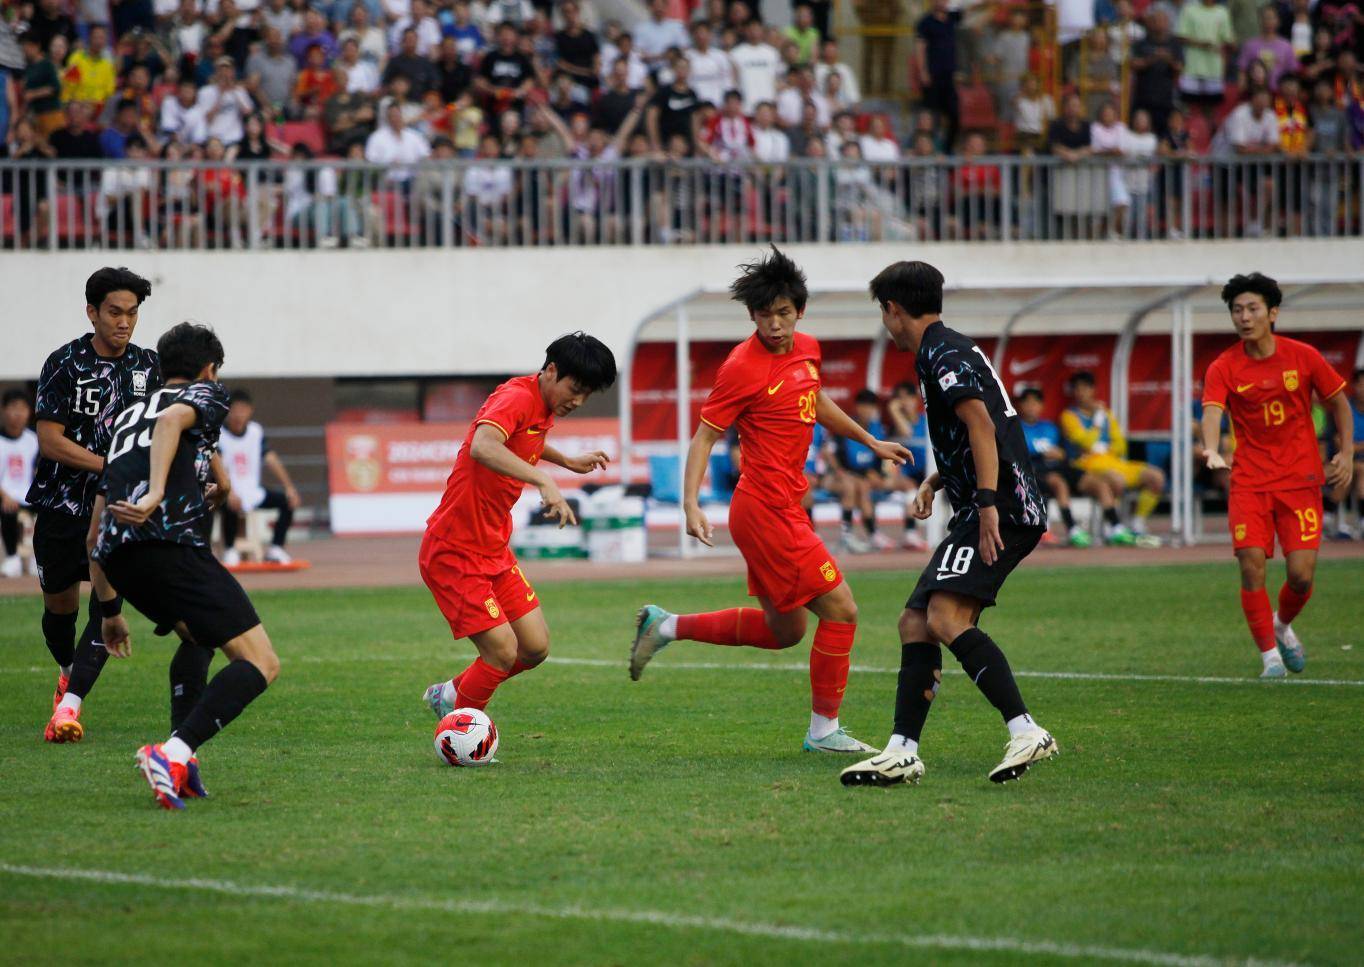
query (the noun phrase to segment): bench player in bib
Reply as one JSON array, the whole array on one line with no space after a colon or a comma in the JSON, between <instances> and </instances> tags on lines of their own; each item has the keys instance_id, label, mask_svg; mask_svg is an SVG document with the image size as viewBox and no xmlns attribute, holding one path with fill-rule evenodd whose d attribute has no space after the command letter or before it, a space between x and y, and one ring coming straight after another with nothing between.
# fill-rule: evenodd
<instances>
[{"instance_id":1,"label":"bench player in bib","mask_svg":"<svg viewBox=\"0 0 1364 967\"><path fill-rule=\"evenodd\" d=\"M1008 662L998 645L977 625L983 609L992 606L1009 573L1036 547L1047 527L1046 502L1032 473L1030 451L1017 413L994 367L971 339L947 327L941 319L943 275L923 262L896 262L870 283L872 297L881 307L883 323L898 350L916 352L916 369L926 406L930 438L938 470L919 487L914 511L921 520L929 517L937 490L945 489L954 511L946 537L934 552L906 604L898 625L902 648L893 733L883 752L842 771L844 785L889 785L920 780L925 768L917 753L921 732L941 682L942 645L946 645L976 686L1001 715L1010 734L1002 761L988 773L993 782L1017 779L1033 763L1056 754L1057 741L1029 715Z\"/></svg>"},{"instance_id":2,"label":"bench player in bib","mask_svg":"<svg viewBox=\"0 0 1364 967\"><path fill-rule=\"evenodd\" d=\"M542 663L549 653L549 633L537 594L508 546L513 529L511 511L527 483L539 489L545 514L563 526L577 523L574 512L541 464L546 461L582 475L605 467L609 459L601 450L570 458L546 443L556 418L569 415L593 393L609 388L617 378L614 356L603 343L580 331L560 337L548 347L541 371L511 379L499 386L478 411L457 457L440 504L428 520L419 555L419 570L456 639L470 638L479 653L472 663L453 679L428 686L423 699L439 719L458 707L484 709L501 683Z\"/></svg>"},{"instance_id":3,"label":"bench player in bib","mask_svg":"<svg viewBox=\"0 0 1364 967\"><path fill-rule=\"evenodd\" d=\"M675 640L769 649L794 647L806 635L807 610L819 618L810 655L811 719L802 747L809 751L858 754L874 750L842 729L838 716L847 681L858 613L852 592L801 505L809 486L804 469L817 422L834 434L860 442L880 460L902 465L911 455L901 444L878 440L834 403L821 389L821 352L816 338L796 331L808 298L805 276L793 261L774 248L769 256L742 267L742 274L731 286L732 297L746 306L757 331L731 352L719 371L688 452L683 484L687 532L711 547L714 530L699 506L699 492L712 449L731 426L738 428L742 469L729 512L729 531L747 563L749 592L762 607L677 615L651 604L638 611L629 667L635 681L655 654Z\"/></svg>"},{"instance_id":4,"label":"bench player in bib","mask_svg":"<svg viewBox=\"0 0 1364 967\"><path fill-rule=\"evenodd\" d=\"M1274 333L1283 294L1275 281L1259 273L1234 276L1221 291L1240 341L1222 353L1209 367L1204 382L1201 432L1210 471L1228 467L1220 452L1222 413L1230 412L1236 444L1231 471L1228 521L1241 574L1241 602L1252 637L1262 656L1262 678L1278 678L1305 668L1304 648L1290 625L1310 598L1323 524L1322 485L1345 490L1353 475L1351 455L1353 415L1345 392L1346 382L1312 346ZM1337 455L1323 468L1312 416L1313 393L1330 409L1339 436ZM1273 553L1276 534L1286 557L1287 579L1279 591L1277 612L1272 609L1266 589L1266 564Z\"/></svg>"}]
</instances>

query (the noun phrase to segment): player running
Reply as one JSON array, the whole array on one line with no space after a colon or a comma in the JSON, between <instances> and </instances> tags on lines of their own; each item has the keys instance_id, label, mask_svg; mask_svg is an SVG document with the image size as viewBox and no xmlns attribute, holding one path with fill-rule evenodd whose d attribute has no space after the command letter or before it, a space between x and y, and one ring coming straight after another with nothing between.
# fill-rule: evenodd
<instances>
[{"instance_id":1,"label":"player running","mask_svg":"<svg viewBox=\"0 0 1364 967\"><path fill-rule=\"evenodd\" d=\"M1322 485L1344 489L1352 478L1351 444L1354 418L1343 390L1346 382L1311 345L1274 334L1283 295L1276 281L1259 273L1233 276L1221 292L1240 340L1211 363L1204 380L1202 438L1209 470L1226 469L1227 463L1220 452L1222 412L1229 411L1237 444L1231 474L1228 520L1241 573L1241 606L1263 662L1262 678L1281 678L1305 668L1305 650L1290 624L1310 599L1323 522ZM1313 392L1331 409L1338 435L1338 453L1323 469L1312 416ZM1273 554L1276 534L1286 556L1287 578L1279 592L1277 613L1273 612L1266 589L1266 562Z\"/></svg>"},{"instance_id":2,"label":"player running","mask_svg":"<svg viewBox=\"0 0 1364 967\"><path fill-rule=\"evenodd\" d=\"M104 267L88 278L85 289L86 313L94 331L54 351L44 363L38 385L36 415L41 457L26 501L36 510L33 545L45 607L41 625L47 645L60 670L51 715L43 734L47 742L80 742L85 732L79 717L82 705L109 656L99 636L101 618L98 596L91 591L87 621L77 648L76 636L81 582L90 580L86 541L100 475L103 470L116 415L160 387L161 377L156 354L131 343L141 304L150 296L151 283L125 268Z\"/></svg>"},{"instance_id":3,"label":"player running","mask_svg":"<svg viewBox=\"0 0 1364 967\"><path fill-rule=\"evenodd\" d=\"M883 752L842 771L843 785L888 785L921 779L926 768L917 753L920 735L941 680L941 644L945 644L989 702L1002 714L1010 736L1003 759L988 775L997 784L1020 777L1030 764L1057 754L1057 742L1029 714L1001 648L977 624L983 608L992 606L1007 576L1037 545L1047 527L1046 502L1033 475L1028 446L1013 404L989 360L972 340L946 326L941 320L943 275L924 262L898 262L885 269L869 284L872 296L881 306L883 324L898 349L916 353L916 368L928 415L930 437L938 470L919 487L914 510L921 520L930 516L936 491L945 488L954 511L946 537L932 555L898 621L902 649L893 732Z\"/></svg>"},{"instance_id":4,"label":"player running","mask_svg":"<svg viewBox=\"0 0 1364 967\"><path fill-rule=\"evenodd\" d=\"M804 274L793 261L774 247L770 255L746 265L731 287L732 297L746 306L757 331L733 349L719 371L688 452L683 486L687 533L713 547L713 528L699 506L699 492L712 449L732 425L738 427L743 469L730 506L729 530L747 565L749 594L758 599L762 609L742 608L702 614L676 615L650 603L638 611L629 668L634 681L657 653L675 640L776 649L794 647L805 636L808 610L818 618L809 662L813 710L802 748L811 751L853 753L875 750L844 731L837 718L847 681L858 613L852 592L801 505L809 484L803 472L816 423L868 447L878 460L902 464L911 456L901 444L879 440L831 401L821 388L821 352L817 339L795 330L803 316L808 296Z\"/></svg>"},{"instance_id":5,"label":"player running","mask_svg":"<svg viewBox=\"0 0 1364 967\"><path fill-rule=\"evenodd\" d=\"M188 636L170 666L172 693L172 734L165 742L141 746L136 755L138 766L163 809L183 809L185 799L205 796L194 753L233 720L276 679L280 665L268 637L245 591L211 553L201 522L212 513L199 472L200 455L214 446L228 407L226 392L216 378L224 357L222 344L210 328L183 322L165 333L157 345L167 386L118 414L90 534L92 580L104 605L103 638L109 653L126 658L132 650L128 627L112 595L119 594L160 627L182 626ZM205 687L206 662L188 650L221 649L230 661Z\"/></svg>"},{"instance_id":6,"label":"player running","mask_svg":"<svg viewBox=\"0 0 1364 967\"><path fill-rule=\"evenodd\" d=\"M614 356L602 342L580 331L557 338L547 349L544 365L538 373L513 378L499 386L478 411L456 460L440 504L428 520L419 556L420 571L456 639L471 638L479 655L455 678L429 686L423 699L439 718L458 708L485 708L496 690L505 680L541 664L549 653L549 633L538 598L508 545L512 532L511 511L527 483L539 489L545 514L563 525L577 523L575 515L549 474L539 465L543 460L582 475L606 466L609 458L601 450L570 458L546 443L556 418L569 415L593 393L609 388L617 378Z\"/></svg>"}]
</instances>

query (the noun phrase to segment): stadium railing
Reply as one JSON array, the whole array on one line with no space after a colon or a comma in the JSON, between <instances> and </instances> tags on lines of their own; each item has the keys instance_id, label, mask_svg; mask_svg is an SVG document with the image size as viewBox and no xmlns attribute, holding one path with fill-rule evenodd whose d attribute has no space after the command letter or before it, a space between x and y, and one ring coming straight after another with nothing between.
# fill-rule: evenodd
<instances>
[{"instance_id":1,"label":"stadium railing","mask_svg":"<svg viewBox=\"0 0 1364 967\"><path fill-rule=\"evenodd\" d=\"M785 242L1224 239L1254 237L1360 237L1363 227L1364 157L1274 156L1183 159L1092 159L1071 164L1052 157L997 156L874 163L801 159L781 164L679 160L448 161L387 168L352 162L0 162L0 248L50 251L71 248L248 249L658 245Z\"/></svg>"}]
</instances>

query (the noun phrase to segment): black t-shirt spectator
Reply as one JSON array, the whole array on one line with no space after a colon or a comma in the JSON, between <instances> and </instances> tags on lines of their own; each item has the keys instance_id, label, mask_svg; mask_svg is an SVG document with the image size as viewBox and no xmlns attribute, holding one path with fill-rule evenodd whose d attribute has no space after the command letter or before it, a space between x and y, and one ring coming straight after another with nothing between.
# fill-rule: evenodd
<instances>
[{"instance_id":1,"label":"black t-shirt spectator","mask_svg":"<svg viewBox=\"0 0 1364 967\"><path fill-rule=\"evenodd\" d=\"M112 23L114 36L120 38L127 32L139 27L150 33L156 29L153 0L121 0L112 4Z\"/></svg>"},{"instance_id":2,"label":"black t-shirt spectator","mask_svg":"<svg viewBox=\"0 0 1364 967\"><path fill-rule=\"evenodd\" d=\"M51 38L60 34L73 44L77 35L73 19L62 12L52 16L47 15L41 6L36 5L24 38L38 38L42 51L48 51Z\"/></svg>"},{"instance_id":3,"label":"black t-shirt spectator","mask_svg":"<svg viewBox=\"0 0 1364 967\"><path fill-rule=\"evenodd\" d=\"M1132 49L1132 59L1149 61L1145 68L1134 70L1133 103L1139 107L1170 109L1174 103L1179 68L1183 61L1183 50L1178 40L1172 35L1160 40L1148 36L1135 44ZM1169 54L1169 61L1156 57L1162 50Z\"/></svg>"},{"instance_id":4,"label":"black t-shirt spectator","mask_svg":"<svg viewBox=\"0 0 1364 967\"><path fill-rule=\"evenodd\" d=\"M146 67L153 85L159 82L166 69L166 65L160 56L153 50L149 50L146 57L140 58L130 55L123 57L120 62L119 71L119 77L125 77L136 66Z\"/></svg>"},{"instance_id":5,"label":"black t-shirt spectator","mask_svg":"<svg viewBox=\"0 0 1364 967\"><path fill-rule=\"evenodd\" d=\"M570 75L576 83L592 88L598 85L598 77L593 69L594 61L600 50L599 44L593 34L585 30L581 30L575 35L562 30L554 35L558 60L588 72L588 76L582 76L575 73Z\"/></svg>"},{"instance_id":6,"label":"black t-shirt spectator","mask_svg":"<svg viewBox=\"0 0 1364 967\"><path fill-rule=\"evenodd\" d=\"M692 139L692 116L702 103L695 91L690 86L680 91L671 85L656 92L649 104L659 109L659 137L665 149L669 138L675 134L683 134L690 143Z\"/></svg>"},{"instance_id":7,"label":"black t-shirt spectator","mask_svg":"<svg viewBox=\"0 0 1364 967\"><path fill-rule=\"evenodd\" d=\"M437 80L435 66L430 60L414 54L410 55L399 53L391 58L382 76L383 85L388 85L396 77L401 76L406 78L411 86L410 97L415 100L419 99L426 91L435 87Z\"/></svg>"},{"instance_id":8,"label":"black t-shirt spectator","mask_svg":"<svg viewBox=\"0 0 1364 967\"><path fill-rule=\"evenodd\" d=\"M88 159L99 158L103 156L98 136L94 131L88 129L80 132L73 132L66 126L49 135L49 143L59 159Z\"/></svg>"},{"instance_id":9,"label":"black t-shirt spectator","mask_svg":"<svg viewBox=\"0 0 1364 967\"><path fill-rule=\"evenodd\" d=\"M1090 123L1086 121L1081 121L1076 129L1071 129L1063 119L1059 118L1051 122L1048 131L1048 149L1059 146L1072 150L1078 150L1091 147L1091 140Z\"/></svg>"},{"instance_id":10,"label":"black t-shirt spectator","mask_svg":"<svg viewBox=\"0 0 1364 967\"><path fill-rule=\"evenodd\" d=\"M962 16L960 11L949 11L944 19L939 19L931 14L922 17L917 26L917 35L926 45L926 67L930 76L936 83L939 79L950 78L957 70L956 58L957 28Z\"/></svg>"},{"instance_id":11,"label":"black t-shirt spectator","mask_svg":"<svg viewBox=\"0 0 1364 967\"><path fill-rule=\"evenodd\" d=\"M236 26L228 36L225 43L225 53L233 59L239 75L243 74L246 60L251 53L250 46L260 39L259 31L253 27Z\"/></svg>"},{"instance_id":12,"label":"black t-shirt spectator","mask_svg":"<svg viewBox=\"0 0 1364 967\"><path fill-rule=\"evenodd\" d=\"M632 109L638 96L638 92L631 90L620 92L608 89L598 98L593 115L593 126L614 134L620 127Z\"/></svg>"},{"instance_id":13,"label":"black t-shirt spectator","mask_svg":"<svg viewBox=\"0 0 1364 967\"><path fill-rule=\"evenodd\" d=\"M472 70L458 58L451 66L441 62L436 63L436 69L438 78L437 87L444 103L449 104L455 101L468 90L472 83Z\"/></svg>"},{"instance_id":14,"label":"black t-shirt spectator","mask_svg":"<svg viewBox=\"0 0 1364 967\"><path fill-rule=\"evenodd\" d=\"M480 65L480 73L494 88L515 89L533 76L533 66L529 58L517 51L507 54L496 48L485 54Z\"/></svg>"}]
</instances>

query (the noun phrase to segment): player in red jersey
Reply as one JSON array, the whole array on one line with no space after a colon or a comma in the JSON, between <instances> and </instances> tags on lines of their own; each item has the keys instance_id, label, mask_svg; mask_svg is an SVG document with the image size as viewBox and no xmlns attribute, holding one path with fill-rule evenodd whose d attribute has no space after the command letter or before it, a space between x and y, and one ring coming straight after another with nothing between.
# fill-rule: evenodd
<instances>
[{"instance_id":1,"label":"player in red jersey","mask_svg":"<svg viewBox=\"0 0 1364 967\"><path fill-rule=\"evenodd\" d=\"M912 457L902 445L878 440L828 398L821 388L821 352L816 338L795 331L807 303L806 278L793 261L774 248L768 257L746 265L730 289L734 299L746 305L757 332L730 352L700 413L700 424L689 448L683 484L687 532L711 547L714 530L699 506L698 495L712 449L732 425L739 430L742 471L729 512L729 529L748 566L748 592L759 600L762 609L743 608L703 614L676 615L650 604L639 610L630 659L630 677L637 681L650 658L675 639L780 650L797 645L805 635L807 609L819 619L810 656L812 716L803 747L811 751L862 753L875 750L844 732L838 721L856 628L857 609L851 590L801 505L808 486L803 470L816 423L870 447L880 458L900 465Z\"/></svg>"},{"instance_id":2,"label":"player in red jersey","mask_svg":"<svg viewBox=\"0 0 1364 967\"><path fill-rule=\"evenodd\" d=\"M420 571L456 639L471 638L479 656L454 679L429 686L423 698L439 719L456 708L485 708L500 683L545 661L549 647L548 630L536 593L508 546L512 531L511 510L527 483L539 489L545 513L563 525L577 523L572 509L540 462L548 462L581 474L605 467L609 459L601 450L570 458L546 443L556 417L568 416L593 393L612 386L617 370L612 352L596 338L577 331L559 338L547 348L544 366L538 373L511 379L499 386L478 411L456 460L440 505L428 520L419 556Z\"/></svg>"},{"instance_id":3,"label":"player in red jersey","mask_svg":"<svg viewBox=\"0 0 1364 967\"><path fill-rule=\"evenodd\" d=\"M1221 291L1241 342L1222 353L1210 366L1205 377L1201 429L1209 470L1225 469L1228 464L1220 453L1222 411L1230 412L1236 443L1230 483L1229 524L1241 573L1241 604L1264 665L1261 677L1277 678L1303 670L1306 655L1290 624L1310 598L1323 522L1322 485L1344 489L1351 479L1352 412L1344 392L1345 381L1312 346L1274 333L1282 296L1277 282L1259 273L1234 276ZM1313 393L1331 409L1339 437L1338 454L1323 468L1312 417ZM1265 587L1267 558L1272 557L1276 533L1285 554L1288 578L1279 592L1277 614L1272 609Z\"/></svg>"}]
</instances>

